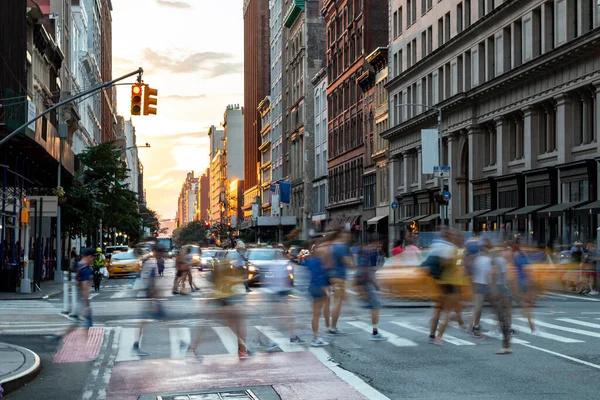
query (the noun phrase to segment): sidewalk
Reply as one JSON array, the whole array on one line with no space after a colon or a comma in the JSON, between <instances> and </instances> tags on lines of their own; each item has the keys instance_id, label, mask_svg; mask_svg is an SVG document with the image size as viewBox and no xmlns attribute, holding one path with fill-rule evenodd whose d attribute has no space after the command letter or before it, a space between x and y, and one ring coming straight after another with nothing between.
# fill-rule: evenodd
<instances>
[{"instance_id":1,"label":"sidewalk","mask_svg":"<svg viewBox=\"0 0 600 400\"><path fill-rule=\"evenodd\" d=\"M25 385L36 377L40 369L41 365L39 356L32 351L25 348L0 342L0 397L9 393Z\"/></svg>"},{"instance_id":2,"label":"sidewalk","mask_svg":"<svg viewBox=\"0 0 600 400\"><path fill-rule=\"evenodd\" d=\"M54 296L62 293L63 289L63 283L56 283L53 281L45 281L40 284L41 291L36 291L29 294L23 294L16 292L0 292L0 301L5 300L39 300Z\"/></svg>"}]
</instances>

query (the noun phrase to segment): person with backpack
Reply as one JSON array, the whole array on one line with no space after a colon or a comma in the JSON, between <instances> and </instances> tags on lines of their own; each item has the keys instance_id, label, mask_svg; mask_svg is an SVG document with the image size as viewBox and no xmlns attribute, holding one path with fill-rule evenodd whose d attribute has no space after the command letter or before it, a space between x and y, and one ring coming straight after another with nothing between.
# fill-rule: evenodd
<instances>
[{"instance_id":1,"label":"person with backpack","mask_svg":"<svg viewBox=\"0 0 600 400\"><path fill-rule=\"evenodd\" d=\"M380 333L378 328L381 303L379 292L379 286L376 279L376 269L381 266L381 260L378 247L375 242L363 247L359 254L358 261L358 266L356 274L356 283L362 288L367 307L371 310L371 317L373 328L370 340L379 341L385 341L389 339Z\"/></svg>"},{"instance_id":2,"label":"person with backpack","mask_svg":"<svg viewBox=\"0 0 600 400\"><path fill-rule=\"evenodd\" d=\"M460 233L456 232L450 228L444 227L441 231L441 238L434 241L431 246L433 251L425 262L427 268L428 267L435 286L438 292L438 298L435 305L431 323L429 340L431 344L441 345L444 332L449 322L452 310L456 313L459 324L463 329L465 327L460 304L460 286L462 283L462 274L457 262L457 255L458 245L460 241ZM444 312L444 319L438 331L439 319ZM436 337L436 330L438 333Z\"/></svg>"}]
</instances>

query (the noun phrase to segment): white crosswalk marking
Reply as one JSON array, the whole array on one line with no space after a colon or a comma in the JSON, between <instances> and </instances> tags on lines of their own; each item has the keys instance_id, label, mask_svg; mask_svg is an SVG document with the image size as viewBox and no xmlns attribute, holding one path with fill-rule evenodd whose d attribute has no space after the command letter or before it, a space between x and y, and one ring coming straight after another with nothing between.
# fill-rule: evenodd
<instances>
[{"instance_id":1,"label":"white crosswalk marking","mask_svg":"<svg viewBox=\"0 0 600 400\"><path fill-rule=\"evenodd\" d=\"M272 342L278 343L280 349L285 352L290 352L305 351L304 347L297 345L292 344L288 341L291 340L275 329L271 327L267 326L255 326L256 329L264 335Z\"/></svg>"},{"instance_id":2,"label":"white crosswalk marking","mask_svg":"<svg viewBox=\"0 0 600 400\"><path fill-rule=\"evenodd\" d=\"M171 354L171 358L181 358L185 357L185 351L182 351L182 345L189 345L191 342L191 335L190 328L181 327L177 328L169 328L169 334Z\"/></svg>"},{"instance_id":3,"label":"white crosswalk marking","mask_svg":"<svg viewBox=\"0 0 600 400\"><path fill-rule=\"evenodd\" d=\"M584 341L579 340L565 337L544 332L540 332L538 331L535 335L539 337L564 343L584 343ZM522 333L531 334L531 331L529 327L520 326L513 323L510 327L515 330ZM483 318L482 317L481 321L491 325L493 325L497 322L491 319Z\"/></svg>"},{"instance_id":4,"label":"white crosswalk marking","mask_svg":"<svg viewBox=\"0 0 600 400\"><path fill-rule=\"evenodd\" d=\"M90 300L99 295L99 293L91 293L89 296L89 298Z\"/></svg>"},{"instance_id":5,"label":"white crosswalk marking","mask_svg":"<svg viewBox=\"0 0 600 400\"><path fill-rule=\"evenodd\" d=\"M118 292L110 296L111 299L122 298L126 297L128 293L126 292L128 291L125 290Z\"/></svg>"},{"instance_id":6,"label":"white crosswalk marking","mask_svg":"<svg viewBox=\"0 0 600 400\"><path fill-rule=\"evenodd\" d=\"M429 330L425 328L418 327L408 323L399 322L395 321L391 321L392 324L427 335L429 335ZM454 345L460 346L465 345L476 345L473 343L444 333L443 340Z\"/></svg>"},{"instance_id":7,"label":"white crosswalk marking","mask_svg":"<svg viewBox=\"0 0 600 400\"><path fill-rule=\"evenodd\" d=\"M534 322L537 326L551 328L551 329L560 330L572 333L599 338L600 338L600 333L592 332L586 330L576 329L543 322L536 319ZM518 318L518 320L525 322L528 320L524 318Z\"/></svg>"},{"instance_id":8,"label":"white crosswalk marking","mask_svg":"<svg viewBox=\"0 0 600 400\"><path fill-rule=\"evenodd\" d=\"M388 337L388 342L398 347L407 347L416 346L418 344L408 339L402 338L390 332L379 329L379 332L383 335ZM347 321L345 322L360 329L367 332L372 333L372 326L364 322L358 321Z\"/></svg>"},{"instance_id":9,"label":"white crosswalk marking","mask_svg":"<svg viewBox=\"0 0 600 400\"><path fill-rule=\"evenodd\" d=\"M116 360L117 362L124 361L129 361L140 360L140 357L132 351L135 340L137 334L138 328L122 328L119 339L119 346L117 355Z\"/></svg>"},{"instance_id":10,"label":"white crosswalk marking","mask_svg":"<svg viewBox=\"0 0 600 400\"><path fill-rule=\"evenodd\" d=\"M237 337L233 331L228 327L211 327L216 332L224 346L229 354L237 354L238 350L238 341Z\"/></svg>"},{"instance_id":11,"label":"white crosswalk marking","mask_svg":"<svg viewBox=\"0 0 600 400\"><path fill-rule=\"evenodd\" d=\"M590 323L592 322L581 321L569 318L558 318L557 320L559 321L566 322L574 324L591 328L600 329L600 324Z\"/></svg>"},{"instance_id":12,"label":"white crosswalk marking","mask_svg":"<svg viewBox=\"0 0 600 400\"><path fill-rule=\"evenodd\" d=\"M555 296L558 296L566 298L570 298L574 299L590 301L595 302L600 302L600 299L593 298L584 296L579 296L571 295L556 293L549 293Z\"/></svg>"}]
</instances>

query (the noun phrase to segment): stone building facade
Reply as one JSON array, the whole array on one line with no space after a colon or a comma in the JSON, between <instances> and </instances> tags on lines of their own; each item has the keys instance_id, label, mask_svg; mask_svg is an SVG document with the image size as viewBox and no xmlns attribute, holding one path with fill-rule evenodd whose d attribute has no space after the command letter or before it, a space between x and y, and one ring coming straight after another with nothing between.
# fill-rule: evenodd
<instances>
[{"instance_id":1,"label":"stone building facade","mask_svg":"<svg viewBox=\"0 0 600 400\"><path fill-rule=\"evenodd\" d=\"M519 233L538 243L557 241L565 243L594 237L598 210L597 157L600 153L599 145L600 107L598 99L600 88L600 11L595 2L586 0L444 1L391 0L390 5L390 43L389 98L390 128L382 134L390 143L390 194L398 203L403 226L414 221L422 231L436 223L439 208L435 203L435 194L443 183L452 194L448 210L451 222L464 230L497 231L499 236ZM420 129L437 127L438 110L442 113L442 164L451 166L450 177L442 181L421 173ZM414 103L424 104L429 107L405 106Z\"/></svg>"}]
</instances>

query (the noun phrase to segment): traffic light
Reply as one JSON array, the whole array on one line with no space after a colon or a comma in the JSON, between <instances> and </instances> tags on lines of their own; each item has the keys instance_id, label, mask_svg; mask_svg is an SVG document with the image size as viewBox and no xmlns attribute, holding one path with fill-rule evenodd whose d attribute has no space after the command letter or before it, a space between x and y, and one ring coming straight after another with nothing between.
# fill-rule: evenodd
<instances>
[{"instance_id":1,"label":"traffic light","mask_svg":"<svg viewBox=\"0 0 600 400\"><path fill-rule=\"evenodd\" d=\"M144 91L144 98L143 115L147 115L151 114L156 115L157 113L157 97L156 99L158 93L157 89L150 88L146 83Z\"/></svg>"},{"instance_id":2,"label":"traffic light","mask_svg":"<svg viewBox=\"0 0 600 400\"><path fill-rule=\"evenodd\" d=\"M132 86L131 99L131 116L137 116L141 115L142 107L142 83L137 83Z\"/></svg>"}]
</instances>

